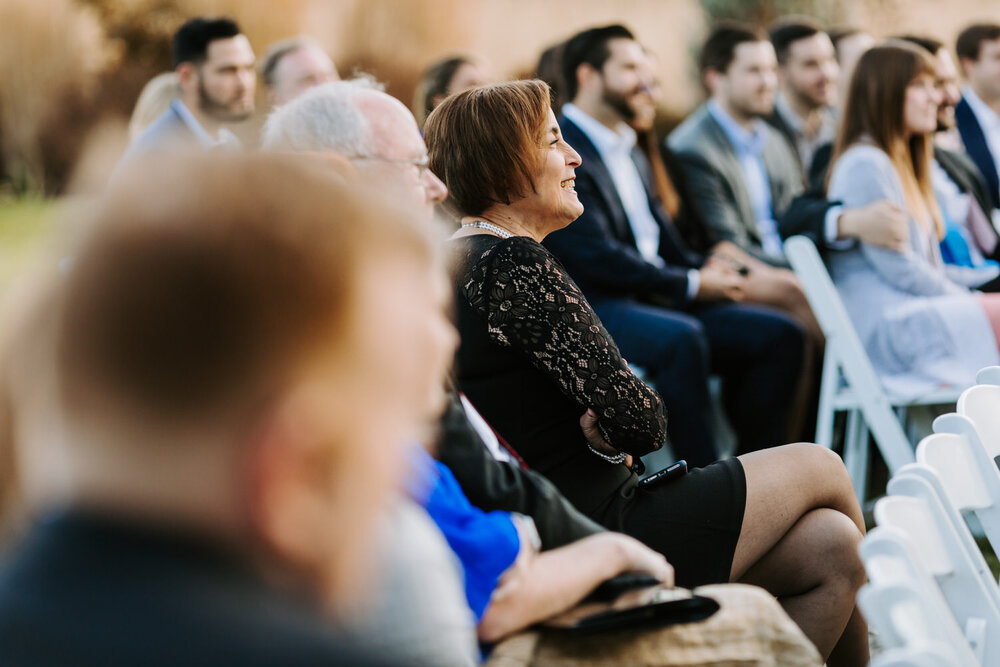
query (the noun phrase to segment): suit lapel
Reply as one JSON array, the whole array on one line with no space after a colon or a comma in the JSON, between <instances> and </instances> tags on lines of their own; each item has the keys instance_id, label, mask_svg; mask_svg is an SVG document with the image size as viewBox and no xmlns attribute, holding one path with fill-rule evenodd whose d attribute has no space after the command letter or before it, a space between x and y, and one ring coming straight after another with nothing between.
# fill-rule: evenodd
<instances>
[{"instance_id":1,"label":"suit lapel","mask_svg":"<svg viewBox=\"0 0 1000 667\"><path fill-rule=\"evenodd\" d=\"M634 246L636 242L623 205L610 173L596 148L584 132L569 119L561 114L558 120L564 138L581 156L582 166L577 170L588 174L592 179L604 203L617 238Z\"/></svg>"},{"instance_id":2,"label":"suit lapel","mask_svg":"<svg viewBox=\"0 0 1000 667\"><path fill-rule=\"evenodd\" d=\"M969 156L975 163L983 176L989 190L993 207L997 206L1000 201L1000 178L998 174L994 157L990 151L985 135L967 101L963 98L956 107L956 122L964 145Z\"/></svg>"},{"instance_id":3,"label":"suit lapel","mask_svg":"<svg viewBox=\"0 0 1000 667\"><path fill-rule=\"evenodd\" d=\"M723 175L732 189L736 205L739 210L740 218L751 239L758 243L762 243L756 224L756 217L747 187L742 167L733 147L723 129L706 109L706 125L708 138L715 144L716 151L721 158L720 165L724 171Z\"/></svg>"},{"instance_id":4,"label":"suit lapel","mask_svg":"<svg viewBox=\"0 0 1000 667\"><path fill-rule=\"evenodd\" d=\"M648 160L639 148L635 147L632 151L631 156L633 161L636 165L645 190L650 210L660 230L660 245L659 254L668 262L694 268L702 264L695 254L687 245L676 226L663 207L658 197L653 195L654 189L652 183L652 170Z\"/></svg>"}]
</instances>

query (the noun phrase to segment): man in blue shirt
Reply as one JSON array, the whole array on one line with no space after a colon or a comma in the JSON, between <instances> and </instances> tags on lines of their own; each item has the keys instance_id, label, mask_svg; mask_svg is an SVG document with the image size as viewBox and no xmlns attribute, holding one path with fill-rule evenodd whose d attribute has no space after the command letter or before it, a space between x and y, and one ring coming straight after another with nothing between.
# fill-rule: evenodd
<instances>
[{"instance_id":1,"label":"man in blue shirt","mask_svg":"<svg viewBox=\"0 0 1000 667\"><path fill-rule=\"evenodd\" d=\"M700 64L704 82L711 96L707 104L695 112L670 135L668 145L677 155L695 199L705 218L712 242L729 241L761 260L776 266L786 266L776 221L804 187L804 179L795 151L781 133L769 127L762 118L773 112L778 81L776 52L765 36L742 26L724 25L713 31L702 50ZM832 210L828 216L835 238L837 212Z\"/></svg>"},{"instance_id":2,"label":"man in blue shirt","mask_svg":"<svg viewBox=\"0 0 1000 667\"><path fill-rule=\"evenodd\" d=\"M254 54L249 42L235 22L229 19L198 17L187 22L175 33L172 44L175 69L178 75L181 94L159 118L137 137L123 158L123 162L153 151L207 150L215 147L238 148L240 144L236 136L223 126L229 123L237 123L249 119L253 115L256 79Z\"/></svg>"}]
</instances>

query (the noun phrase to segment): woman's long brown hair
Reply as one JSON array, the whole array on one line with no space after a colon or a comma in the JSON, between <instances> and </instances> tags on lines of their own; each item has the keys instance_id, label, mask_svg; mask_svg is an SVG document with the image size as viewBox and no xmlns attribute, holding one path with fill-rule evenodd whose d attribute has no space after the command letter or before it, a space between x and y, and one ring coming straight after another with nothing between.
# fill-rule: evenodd
<instances>
[{"instance_id":1,"label":"woman's long brown hair","mask_svg":"<svg viewBox=\"0 0 1000 667\"><path fill-rule=\"evenodd\" d=\"M936 67L930 55L914 45L898 40L888 40L863 54L857 64L849 87L831 165L849 148L856 143L869 141L888 154L903 184L905 200L910 213L926 227L932 221L939 240L945 234L942 216L933 192L930 175L933 142L931 134L914 134L907 139L904 117L907 87L919 76L926 74L936 77ZM827 188L829 184L831 168L827 175Z\"/></svg>"}]
</instances>

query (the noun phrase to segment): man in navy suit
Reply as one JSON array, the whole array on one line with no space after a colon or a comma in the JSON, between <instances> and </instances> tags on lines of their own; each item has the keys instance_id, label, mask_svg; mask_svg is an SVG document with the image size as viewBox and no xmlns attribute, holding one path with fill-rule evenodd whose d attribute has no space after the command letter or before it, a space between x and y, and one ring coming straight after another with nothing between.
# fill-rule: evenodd
<instances>
[{"instance_id":1,"label":"man in navy suit","mask_svg":"<svg viewBox=\"0 0 1000 667\"><path fill-rule=\"evenodd\" d=\"M256 79L254 54L249 42L235 22L226 18L199 17L190 20L180 27L173 37L172 46L174 63L182 95L171 103L168 109L135 139L123 158L123 162L154 151L206 150L217 146L238 148L240 144L235 135L225 128L225 124L245 121L253 115Z\"/></svg>"},{"instance_id":2,"label":"man in navy suit","mask_svg":"<svg viewBox=\"0 0 1000 667\"><path fill-rule=\"evenodd\" d=\"M563 107L559 121L565 140L579 152L584 162L576 171L576 191L586 211L574 224L547 237L545 244L564 262L628 360L650 371L669 411L668 431L674 451L693 465L705 465L719 456L711 423L708 378L713 371L723 375L726 408L739 440L739 453L785 443L788 409L798 383L804 355L803 331L791 318L770 308L733 303L742 298L746 278L729 263L697 254L688 248L649 187L648 165L635 146L635 134L625 123L634 113L629 100L647 93L641 74L644 51L624 26L610 26L583 31L567 42L563 57L569 103Z\"/></svg>"},{"instance_id":3,"label":"man in navy suit","mask_svg":"<svg viewBox=\"0 0 1000 667\"><path fill-rule=\"evenodd\" d=\"M968 83L962 92L963 96L955 110L955 118L966 152L977 166L987 185L991 199L991 207L996 207L1000 202L1000 180L997 161L1000 156L1000 24L975 24L963 30L957 38L956 49L962 71Z\"/></svg>"}]
</instances>

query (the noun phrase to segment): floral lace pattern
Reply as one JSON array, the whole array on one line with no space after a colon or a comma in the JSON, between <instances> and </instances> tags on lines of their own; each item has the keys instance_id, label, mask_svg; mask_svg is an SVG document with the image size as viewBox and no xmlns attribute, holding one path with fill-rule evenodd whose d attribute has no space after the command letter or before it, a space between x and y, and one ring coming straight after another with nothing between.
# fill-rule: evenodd
<instances>
[{"instance_id":1,"label":"floral lace pattern","mask_svg":"<svg viewBox=\"0 0 1000 667\"><path fill-rule=\"evenodd\" d=\"M461 293L486 322L490 338L497 344L520 351L532 365L557 383L561 391L584 408L593 408L599 417L598 425L606 441L620 451L641 455L660 447L666 437L666 418L660 397L629 370L617 347L580 290L557 259L538 243L525 237L515 237L496 243L472 259L461 278Z\"/></svg>"}]
</instances>

